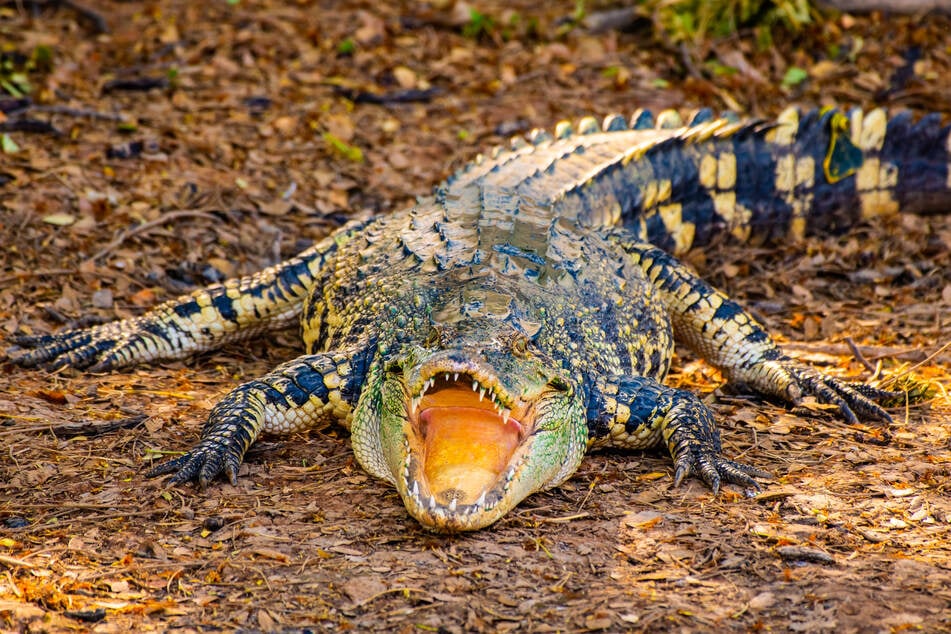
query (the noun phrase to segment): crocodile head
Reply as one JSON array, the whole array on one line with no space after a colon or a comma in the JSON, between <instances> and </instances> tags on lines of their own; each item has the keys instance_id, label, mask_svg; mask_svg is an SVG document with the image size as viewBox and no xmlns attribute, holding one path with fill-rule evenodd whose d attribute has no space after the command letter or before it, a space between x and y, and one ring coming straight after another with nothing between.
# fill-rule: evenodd
<instances>
[{"instance_id":1,"label":"crocodile head","mask_svg":"<svg viewBox=\"0 0 951 634\"><path fill-rule=\"evenodd\" d=\"M487 349L480 346L432 350L416 347L386 362L377 376L379 410L371 416L358 405L352 428L354 451L366 470L394 483L409 512L428 529L443 532L475 530L491 524L532 493L558 485L575 471L586 449L587 430L579 387L565 377L563 370L541 360L526 348Z\"/></svg>"}]
</instances>

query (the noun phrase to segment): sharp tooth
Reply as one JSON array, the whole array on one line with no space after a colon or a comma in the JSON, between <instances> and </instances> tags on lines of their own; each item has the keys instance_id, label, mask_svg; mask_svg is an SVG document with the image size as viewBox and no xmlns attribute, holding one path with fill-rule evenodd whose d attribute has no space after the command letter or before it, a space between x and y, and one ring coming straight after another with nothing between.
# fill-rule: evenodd
<instances>
[{"instance_id":1,"label":"sharp tooth","mask_svg":"<svg viewBox=\"0 0 951 634\"><path fill-rule=\"evenodd\" d=\"M506 409L503 409L501 413L503 425L507 424L509 420L510 414L510 410Z\"/></svg>"},{"instance_id":2,"label":"sharp tooth","mask_svg":"<svg viewBox=\"0 0 951 634\"><path fill-rule=\"evenodd\" d=\"M450 382L450 376L448 372L446 372L444 376L445 380L447 383Z\"/></svg>"},{"instance_id":3,"label":"sharp tooth","mask_svg":"<svg viewBox=\"0 0 951 634\"><path fill-rule=\"evenodd\" d=\"M436 501L434 496L430 494L429 501L429 505L430 509L435 509L436 507Z\"/></svg>"},{"instance_id":4,"label":"sharp tooth","mask_svg":"<svg viewBox=\"0 0 951 634\"><path fill-rule=\"evenodd\" d=\"M458 381L459 375L458 371L457 373L456 371L453 376L453 380L456 381Z\"/></svg>"},{"instance_id":5,"label":"sharp tooth","mask_svg":"<svg viewBox=\"0 0 951 634\"><path fill-rule=\"evenodd\" d=\"M480 403L483 399L485 394L485 388L481 388L479 391L479 399Z\"/></svg>"},{"instance_id":6,"label":"sharp tooth","mask_svg":"<svg viewBox=\"0 0 951 634\"><path fill-rule=\"evenodd\" d=\"M478 498L474 504L475 507L480 507L480 508L484 505L486 496L486 491L483 491L479 498Z\"/></svg>"},{"instance_id":7,"label":"sharp tooth","mask_svg":"<svg viewBox=\"0 0 951 634\"><path fill-rule=\"evenodd\" d=\"M413 497L418 499L419 495L419 490L418 481L414 480L412 490L412 495Z\"/></svg>"},{"instance_id":8,"label":"sharp tooth","mask_svg":"<svg viewBox=\"0 0 951 634\"><path fill-rule=\"evenodd\" d=\"M472 389L474 392L479 390L478 382L476 380L473 380L472 385Z\"/></svg>"},{"instance_id":9,"label":"sharp tooth","mask_svg":"<svg viewBox=\"0 0 951 634\"><path fill-rule=\"evenodd\" d=\"M448 507L451 512L454 512L456 508L457 503L457 499L453 498L450 502L449 507Z\"/></svg>"}]
</instances>

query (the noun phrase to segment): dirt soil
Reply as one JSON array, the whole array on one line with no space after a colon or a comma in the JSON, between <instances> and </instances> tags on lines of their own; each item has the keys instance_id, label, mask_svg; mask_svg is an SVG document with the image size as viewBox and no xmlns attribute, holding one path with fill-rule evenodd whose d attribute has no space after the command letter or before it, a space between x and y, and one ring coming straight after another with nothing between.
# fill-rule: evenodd
<instances>
[{"instance_id":1,"label":"dirt soil","mask_svg":"<svg viewBox=\"0 0 951 634\"><path fill-rule=\"evenodd\" d=\"M204 493L143 478L152 462L193 445L209 408L231 388L298 354L296 332L280 333L188 360L102 375L0 367L0 576L0 629L7 631L417 631L755 631L846 632L951 631L951 371L951 215L888 218L840 237L761 247L722 247L687 257L706 277L751 307L792 353L831 373L862 380L911 371L937 392L923 403L893 408L894 425L847 425L819 405L788 409L727 391L714 368L682 354L669 381L702 394L722 421L726 454L776 474L756 498L728 486L718 497L695 479L672 489L670 459L660 452L591 454L567 485L529 499L490 529L452 537L429 534L408 516L395 492L359 469L339 428L259 443L247 457L237 486L220 483ZM62 2L0 4L0 53L32 83L32 107L1 99L5 153L0 154L0 337L140 314L152 305L227 276L247 274L295 253L352 216L399 209L479 152L516 134L566 118L651 107L735 109L752 116L774 116L787 104L933 109L951 115L951 21L943 17L836 16L795 38L777 32L774 46L759 51L752 35L692 50L662 45L645 24L597 34L569 21L576 3L479 3L479 14L417 3L323 2ZM26 61L37 50L52 52L51 61Z\"/></svg>"}]
</instances>

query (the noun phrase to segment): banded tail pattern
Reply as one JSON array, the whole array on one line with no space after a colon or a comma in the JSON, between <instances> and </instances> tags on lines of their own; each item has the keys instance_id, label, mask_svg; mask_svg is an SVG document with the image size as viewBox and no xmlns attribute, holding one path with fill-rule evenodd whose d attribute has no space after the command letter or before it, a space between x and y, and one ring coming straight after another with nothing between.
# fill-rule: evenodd
<instances>
[{"instance_id":1,"label":"banded tail pattern","mask_svg":"<svg viewBox=\"0 0 951 634\"><path fill-rule=\"evenodd\" d=\"M664 111L655 118L649 111L638 111L628 120L611 114L600 125L590 116L573 125L562 121L553 134L538 130L464 166L437 189L437 198L457 195L462 188L476 184L487 198L494 194L516 195L522 203L548 207L554 217L572 220L586 227L626 226L642 239L676 254L726 238L755 243L795 240L807 234L841 232L868 218L904 211L919 213L951 210L951 128L935 113L916 120L907 111L888 116L885 110L816 110L804 113L790 107L774 121L739 121L732 117L714 118L709 110L701 110L684 124L675 111Z\"/></svg>"}]
</instances>

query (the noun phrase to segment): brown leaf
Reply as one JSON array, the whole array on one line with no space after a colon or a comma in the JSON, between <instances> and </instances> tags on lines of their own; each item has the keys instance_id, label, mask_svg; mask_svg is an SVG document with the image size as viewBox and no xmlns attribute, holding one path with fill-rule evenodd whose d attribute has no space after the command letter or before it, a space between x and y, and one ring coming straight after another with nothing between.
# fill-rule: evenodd
<instances>
[{"instance_id":1,"label":"brown leaf","mask_svg":"<svg viewBox=\"0 0 951 634\"><path fill-rule=\"evenodd\" d=\"M387 586L383 581L381 577L374 575L362 575L351 578L342 585L342 590L350 599L355 604L360 604L377 595L387 590Z\"/></svg>"}]
</instances>

